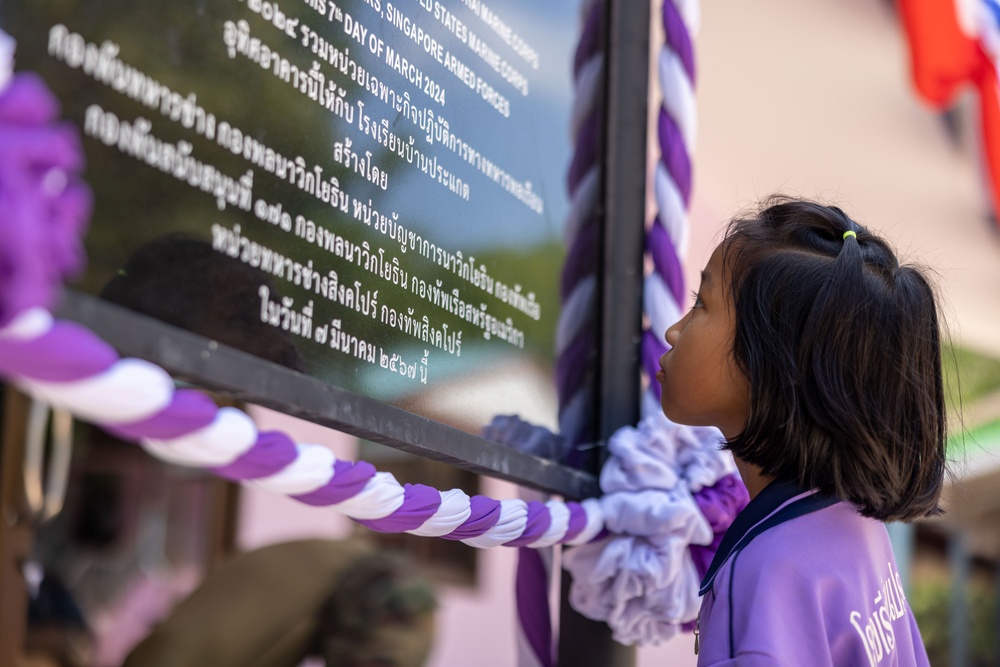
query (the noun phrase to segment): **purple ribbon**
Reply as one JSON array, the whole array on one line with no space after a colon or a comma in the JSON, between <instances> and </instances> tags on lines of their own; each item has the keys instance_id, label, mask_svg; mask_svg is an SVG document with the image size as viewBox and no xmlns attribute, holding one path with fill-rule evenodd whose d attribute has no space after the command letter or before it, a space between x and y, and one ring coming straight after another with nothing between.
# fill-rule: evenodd
<instances>
[{"instance_id":1,"label":"purple ribbon","mask_svg":"<svg viewBox=\"0 0 1000 667\"><path fill-rule=\"evenodd\" d=\"M573 540L586 527L587 523L586 512L580 504L575 502L567 502L566 505L570 514L567 529L561 542L568 542Z\"/></svg>"},{"instance_id":2,"label":"purple ribbon","mask_svg":"<svg viewBox=\"0 0 1000 667\"><path fill-rule=\"evenodd\" d=\"M370 520L358 520L358 523L378 532L393 533L400 533L420 527L437 512L441 503L441 496L439 491L431 487L420 484L404 484L404 503L393 513L383 518Z\"/></svg>"},{"instance_id":3,"label":"purple ribbon","mask_svg":"<svg viewBox=\"0 0 1000 667\"><path fill-rule=\"evenodd\" d=\"M542 667L552 667L553 663L551 642L552 632L548 605L541 603L540 599L547 599L548 584L546 569L539 554L534 549L520 548L518 554L518 564L516 574L515 586L518 616L523 634Z\"/></svg>"},{"instance_id":4,"label":"purple ribbon","mask_svg":"<svg viewBox=\"0 0 1000 667\"><path fill-rule=\"evenodd\" d=\"M662 19L666 42L675 53L677 53L693 86L695 81L695 61L692 43L686 26L679 12L671 0L663 1L662 14Z\"/></svg>"},{"instance_id":5,"label":"purple ribbon","mask_svg":"<svg viewBox=\"0 0 1000 667\"><path fill-rule=\"evenodd\" d=\"M471 512L470 516L463 524L447 535L441 536L445 539L458 540L481 536L496 525L500 517L501 503L497 500L483 496L477 495L470 498L470 506Z\"/></svg>"},{"instance_id":6,"label":"purple ribbon","mask_svg":"<svg viewBox=\"0 0 1000 667\"><path fill-rule=\"evenodd\" d=\"M135 441L144 438L163 440L173 439L198 430L212 424L218 409L210 398L198 391L186 389L175 391L168 406L156 414L146 419L128 424L105 427L105 430L122 439Z\"/></svg>"},{"instance_id":7,"label":"purple ribbon","mask_svg":"<svg viewBox=\"0 0 1000 667\"><path fill-rule=\"evenodd\" d=\"M655 270L663 279L679 307L684 304L684 274L676 250L668 234L657 216L647 236L647 248L651 254Z\"/></svg>"},{"instance_id":8,"label":"purple ribbon","mask_svg":"<svg viewBox=\"0 0 1000 667\"><path fill-rule=\"evenodd\" d=\"M658 134L661 151L661 158L674 181L687 207L690 203L692 183L691 162L685 148L681 133L675 122L662 106L659 113Z\"/></svg>"},{"instance_id":9,"label":"purple ribbon","mask_svg":"<svg viewBox=\"0 0 1000 667\"><path fill-rule=\"evenodd\" d=\"M276 474L296 460L297 449L294 441L285 433L276 431L258 433L257 440L250 449L227 466L215 468L213 473L235 481L257 479Z\"/></svg>"},{"instance_id":10,"label":"purple ribbon","mask_svg":"<svg viewBox=\"0 0 1000 667\"><path fill-rule=\"evenodd\" d=\"M735 518L750 501L747 489L738 475L732 474L719 479L712 487L704 488L694 494L694 499L713 531L714 536L711 545L693 545L689 548L700 577L704 576L708 569L725 533Z\"/></svg>"},{"instance_id":11,"label":"purple ribbon","mask_svg":"<svg viewBox=\"0 0 1000 667\"><path fill-rule=\"evenodd\" d=\"M91 211L91 193L77 178L85 162L78 133L71 125L57 122L59 103L40 77L32 73L18 73L0 95L0 253L0 325L6 325L22 311L35 306L50 307L54 296L64 279L82 267L84 257L80 237ZM66 182L55 186L44 181L47 174L60 174Z\"/></svg>"},{"instance_id":12,"label":"purple ribbon","mask_svg":"<svg viewBox=\"0 0 1000 667\"><path fill-rule=\"evenodd\" d=\"M574 56L573 71L575 80L577 79L582 68L594 55L604 50L605 35L604 22L605 13L603 2L594 2L584 23Z\"/></svg>"},{"instance_id":13,"label":"purple ribbon","mask_svg":"<svg viewBox=\"0 0 1000 667\"><path fill-rule=\"evenodd\" d=\"M532 501L527 504L528 514L525 529L521 536L513 541L507 542L505 546L516 547L527 546L541 537L549 528L551 524L551 516L546 506L542 503L538 501Z\"/></svg>"},{"instance_id":14,"label":"purple ribbon","mask_svg":"<svg viewBox=\"0 0 1000 667\"><path fill-rule=\"evenodd\" d=\"M118 360L119 356L113 348L87 329L74 323L59 321L45 334L32 340L24 341L4 339L0 341L0 366L8 373L39 381L52 382L69 382L81 380L102 373Z\"/></svg>"},{"instance_id":15,"label":"purple ribbon","mask_svg":"<svg viewBox=\"0 0 1000 667\"><path fill-rule=\"evenodd\" d=\"M573 396L584 383L588 371L590 358L594 353L594 342L589 335L590 331L584 331L573 340L556 361L556 386L558 397L567 398Z\"/></svg>"},{"instance_id":16,"label":"purple ribbon","mask_svg":"<svg viewBox=\"0 0 1000 667\"><path fill-rule=\"evenodd\" d=\"M590 112L582 123L576 141L576 145L567 176L567 188L571 198L576 191L580 182L589 169L598 162L598 138L600 134L600 126L603 122L603 114Z\"/></svg>"},{"instance_id":17,"label":"purple ribbon","mask_svg":"<svg viewBox=\"0 0 1000 667\"><path fill-rule=\"evenodd\" d=\"M320 506L327 506L339 503L353 497L362 491L365 485L377 472L373 465L365 461L350 462L337 459L334 464L334 474L332 479L325 485L314 491L304 494L289 496L294 499L309 505Z\"/></svg>"}]
</instances>

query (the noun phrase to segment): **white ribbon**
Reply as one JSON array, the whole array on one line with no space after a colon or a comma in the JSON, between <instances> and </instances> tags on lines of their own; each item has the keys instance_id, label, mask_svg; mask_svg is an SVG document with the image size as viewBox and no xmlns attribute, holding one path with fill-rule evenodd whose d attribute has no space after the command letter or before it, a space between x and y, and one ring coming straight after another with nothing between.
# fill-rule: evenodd
<instances>
[{"instance_id":1,"label":"white ribbon","mask_svg":"<svg viewBox=\"0 0 1000 667\"><path fill-rule=\"evenodd\" d=\"M654 186L660 222L670 238L679 258L683 258L686 253L688 238L687 214L683 199L664 164L660 162L656 167L654 179Z\"/></svg>"},{"instance_id":2,"label":"white ribbon","mask_svg":"<svg viewBox=\"0 0 1000 667\"><path fill-rule=\"evenodd\" d=\"M7 325L0 330L0 339L28 341L38 338L49 332L55 322L52 316L46 309L39 307L33 307L18 313Z\"/></svg>"},{"instance_id":3,"label":"white ribbon","mask_svg":"<svg viewBox=\"0 0 1000 667\"><path fill-rule=\"evenodd\" d=\"M546 506L549 511L551 522L549 528L535 541L527 545L532 548L541 548L551 546L559 542L567 532L570 515L569 509L562 501L547 501Z\"/></svg>"},{"instance_id":4,"label":"white ribbon","mask_svg":"<svg viewBox=\"0 0 1000 667\"><path fill-rule=\"evenodd\" d=\"M565 220L563 231L563 239L568 251L572 245L588 217L597 209L599 192L601 169L596 165L589 167L581 179L578 185Z\"/></svg>"},{"instance_id":5,"label":"white ribbon","mask_svg":"<svg viewBox=\"0 0 1000 667\"><path fill-rule=\"evenodd\" d=\"M460 489L452 489L447 491L440 492L441 500L438 510L419 527L406 531L411 534L430 537L438 537L449 534L464 523L471 515L470 497Z\"/></svg>"},{"instance_id":6,"label":"white ribbon","mask_svg":"<svg viewBox=\"0 0 1000 667\"><path fill-rule=\"evenodd\" d=\"M582 66L577 77L576 86L571 112L571 138L575 141L582 126L588 115L595 109L603 90L604 56L600 54L593 57Z\"/></svg>"},{"instance_id":7,"label":"white ribbon","mask_svg":"<svg viewBox=\"0 0 1000 667\"><path fill-rule=\"evenodd\" d=\"M587 320L594 312L597 290L597 279L595 275L588 275L578 283L563 306L560 318L557 325L555 346L557 355L561 355L584 327Z\"/></svg>"},{"instance_id":8,"label":"white ribbon","mask_svg":"<svg viewBox=\"0 0 1000 667\"><path fill-rule=\"evenodd\" d=\"M104 424L123 424L143 420L163 410L172 400L174 385L172 378L164 370L149 362L138 359L122 359L100 374L69 383L33 381L26 380L21 383L31 394L55 407L66 409L85 421L97 421Z\"/></svg>"},{"instance_id":9,"label":"white ribbon","mask_svg":"<svg viewBox=\"0 0 1000 667\"><path fill-rule=\"evenodd\" d=\"M527 504L522 499L508 499L500 501L500 518L493 528L482 535L461 540L465 544L479 548L487 548L501 545L514 540L523 535L527 522Z\"/></svg>"},{"instance_id":10,"label":"white ribbon","mask_svg":"<svg viewBox=\"0 0 1000 667\"><path fill-rule=\"evenodd\" d=\"M694 90L680 57L673 51L665 47L660 53L658 73L663 95L662 103L664 108L680 129L688 155L693 157L697 130L697 115Z\"/></svg>"},{"instance_id":11,"label":"white ribbon","mask_svg":"<svg viewBox=\"0 0 1000 667\"><path fill-rule=\"evenodd\" d=\"M337 459L329 448L316 444L296 444L297 454L293 462L277 473L267 477L245 481L244 485L262 488L289 495L299 495L309 493L323 487L330 482L334 474L333 466Z\"/></svg>"},{"instance_id":12,"label":"white ribbon","mask_svg":"<svg viewBox=\"0 0 1000 667\"><path fill-rule=\"evenodd\" d=\"M180 465L208 467L220 467L228 465L252 448L257 439L258 431L252 419L246 414L236 408L224 407L217 412L213 422L207 426L177 438L167 440L143 439L141 443L148 452L165 461Z\"/></svg>"},{"instance_id":13,"label":"white ribbon","mask_svg":"<svg viewBox=\"0 0 1000 667\"><path fill-rule=\"evenodd\" d=\"M662 277L656 273L650 273L644 281L643 300L644 308L650 319L650 329L658 335L662 335L668 328L681 319L682 314L673 294L666 285Z\"/></svg>"},{"instance_id":14,"label":"white ribbon","mask_svg":"<svg viewBox=\"0 0 1000 667\"><path fill-rule=\"evenodd\" d=\"M366 520L379 519L390 515L402 506L405 498L405 491L392 474L385 472L378 472L367 481L363 489L357 494L339 503L332 505L337 510L354 519Z\"/></svg>"}]
</instances>

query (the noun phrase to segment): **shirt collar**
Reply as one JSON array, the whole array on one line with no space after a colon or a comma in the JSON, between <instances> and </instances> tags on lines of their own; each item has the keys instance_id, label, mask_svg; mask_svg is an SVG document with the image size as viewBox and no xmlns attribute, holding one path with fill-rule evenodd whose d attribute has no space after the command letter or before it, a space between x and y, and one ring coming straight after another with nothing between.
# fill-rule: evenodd
<instances>
[{"instance_id":1,"label":"shirt collar","mask_svg":"<svg viewBox=\"0 0 1000 667\"><path fill-rule=\"evenodd\" d=\"M699 594L703 595L710 589L717 573L734 552L743 548L758 531L752 535L748 535L756 527L771 518L772 525L833 504L835 499L821 496L814 502L802 505L798 512L777 514L782 508L803 499L811 498L817 495L817 490L808 490L793 482L787 481L773 481L758 494L737 516L726 532L708 570L704 576ZM767 529L770 525L761 528Z\"/></svg>"}]
</instances>

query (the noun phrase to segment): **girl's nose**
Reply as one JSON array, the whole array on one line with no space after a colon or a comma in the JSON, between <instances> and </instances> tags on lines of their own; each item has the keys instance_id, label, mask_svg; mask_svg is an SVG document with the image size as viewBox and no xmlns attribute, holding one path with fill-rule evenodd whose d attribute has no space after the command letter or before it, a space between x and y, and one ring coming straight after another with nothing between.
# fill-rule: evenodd
<instances>
[{"instance_id":1,"label":"girl's nose","mask_svg":"<svg viewBox=\"0 0 1000 667\"><path fill-rule=\"evenodd\" d=\"M675 345L680 334L680 325L683 320L681 320L669 327L664 334L665 341L672 347Z\"/></svg>"},{"instance_id":2,"label":"girl's nose","mask_svg":"<svg viewBox=\"0 0 1000 667\"><path fill-rule=\"evenodd\" d=\"M679 339L680 335L684 328L686 322L691 315L692 310L688 310L680 320L669 326L664 335L665 340L670 347L674 347Z\"/></svg>"}]
</instances>

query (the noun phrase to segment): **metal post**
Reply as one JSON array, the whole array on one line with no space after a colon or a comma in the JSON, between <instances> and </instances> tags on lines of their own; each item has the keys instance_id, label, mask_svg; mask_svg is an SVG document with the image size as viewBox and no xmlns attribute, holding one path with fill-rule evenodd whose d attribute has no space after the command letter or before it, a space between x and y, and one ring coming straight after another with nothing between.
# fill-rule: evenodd
<instances>
[{"instance_id":1,"label":"metal post","mask_svg":"<svg viewBox=\"0 0 1000 667\"><path fill-rule=\"evenodd\" d=\"M949 558L951 578L950 631L950 667L969 667L969 616L967 592L970 566L970 558L963 537L959 535L951 535L948 541Z\"/></svg>"},{"instance_id":2,"label":"metal post","mask_svg":"<svg viewBox=\"0 0 1000 667\"><path fill-rule=\"evenodd\" d=\"M891 523L886 525L900 578L905 591L908 595L910 591L910 573L915 542L915 525L907 523Z\"/></svg>"},{"instance_id":3,"label":"metal post","mask_svg":"<svg viewBox=\"0 0 1000 667\"><path fill-rule=\"evenodd\" d=\"M1000 659L1000 561L994 562L994 627L993 640L994 644L993 649L995 658Z\"/></svg>"},{"instance_id":4,"label":"metal post","mask_svg":"<svg viewBox=\"0 0 1000 667\"><path fill-rule=\"evenodd\" d=\"M610 0L607 99L608 121L605 169L606 207L603 284L601 311L600 437L605 440L622 425L633 425L638 421L640 397L640 345L641 341L646 164L647 147L646 142L650 7L648 2L629 0Z\"/></svg>"},{"instance_id":5,"label":"metal post","mask_svg":"<svg viewBox=\"0 0 1000 667\"><path fill-rule=\"evenodd\" d=\"M638 418L640 394L639 382L645 203L646 144L650 3L632 0L608 0L607 69L607 116L604 159L605 213L602 299L599 319L601 328L600 409L600 438L605 441L620 426L635 424ZM558 655L560 667L599 665L603 667L632 667L635 663L635 649L615 642L607 625L587 619L575 612L568 603L569 576L564 574L561 601Z\"/></svg>"},{"instance_id":6,"label":"metal post","mask_svg":"<svg viewBox=\"0 0 1000 667\"><path fill-rule=\"evenodd\" d=\"M591 620L579 614L569 605L567 592L571 583L571 575L564 571L562 577L562 589L560 609L560 627L558 643L558 667L581 667L590 665L605 667L635 667L635 648L617 643L612 639L610 630L606 623Z\"/></svg>"}]
</instances>

